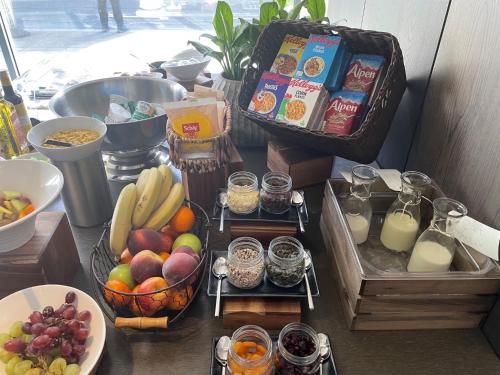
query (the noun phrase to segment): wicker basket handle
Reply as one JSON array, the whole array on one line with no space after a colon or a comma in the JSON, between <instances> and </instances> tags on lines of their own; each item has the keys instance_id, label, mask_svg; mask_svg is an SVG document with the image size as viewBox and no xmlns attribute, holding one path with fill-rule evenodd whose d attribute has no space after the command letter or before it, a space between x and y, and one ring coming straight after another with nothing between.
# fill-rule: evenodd
<instances>
[{"instance_id":1,"label":"wicker basket handle","mask_svg":"<svg viewBox=\"0 0 500 375\"><path fill-rule=\"evenodd\" d=\"M127 318L117 317L115 320L115 328L133 328L140 329L159 328L166 329L168 326L168 317L161 317L157 318L143 317Z\"/></svg>"}]
</instances>

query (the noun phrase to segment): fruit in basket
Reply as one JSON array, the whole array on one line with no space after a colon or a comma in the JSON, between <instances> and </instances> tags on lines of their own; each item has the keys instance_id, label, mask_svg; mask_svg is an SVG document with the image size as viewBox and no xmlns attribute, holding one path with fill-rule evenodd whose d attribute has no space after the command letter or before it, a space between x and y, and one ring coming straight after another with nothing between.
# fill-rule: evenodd
<instances>
[{"instance_id":1,"label":"fruit in basket","mask_svg":"<svg viewBox=\"0 0 500 375\"><path fill-rule=\"evenodd\" d=\"M193 290L191 286L186 287L188 288L178 289L171 291L172 297L166 307L171 310L180 310L184 308L193 296Z\"/></svg>"},{"instance_id":2,"label":"fruit in basket","mask_svg":"<svg viewBox=\"0 0 500 375\"><path fill-rule=\"evenodd\" d=\"M131 261L133 257L127 247L121 254L120 257L120 263L123 264L130 264Z\"/></svg>"},{"instance_id":3,"label":"fruit in basket","mask_svg":"<svg viewBox=\"0 0 500 375\"><path fill-rule=\"evenodd\" d=\"M104 297L108 303L116 307L123 307L129 304L131 298L128 296L113 292L105 288L104 289ZM106 287L117 292L127 293L131 293L131 290L128 285L118 280L110 280L106 282Z\"/></svg>"},{"instance_id":4,"label":"fruit in basket","mask_svg":"<svg viewBox=\"0 0 500 375\"><path fill-rule=\"evenodd\" d=\"M191 248L187 246L179 246L172 252L172 256L173 255L177 253L184 253L189 255L193 257L198 263L200 262L200 258L198 254Z\"/></svg>"},{"instance_id":5,"label":"fruit in basket","mask_svg":"<svg viewBox=\"0 0 500 375\"><path fill-rule=\"evenodd\" d=\"M173 180L173 176L171 170L167 165L161 164L158 168L158 170L161 174L163 178L162 187L156 203L155 208L159 207L164 201L167 197L171 189Z\"/></svg>"},{"instance_id":6,"label":"fruit in basket","mask_svg":"<svg viewBox=\"0 0 500 375\"><path fill-rule=\"evenodd\" d=\"M149 250L143 250L133 257L130 266L131 273L134 279L139 283L141 283L150 277L161 276L162 272L163 261L161 257L157 254Z\"/></svg>"},{"instance_id":7,"label":"fruit in basket","mask_svg":"<svg viewBox=\"0 0 500 375\"><path fill-rule=\"evenodd\" d=\"M135 184L129 184L123 188L117 200L111 223L110 238L110 247L112 251L118 258L126 247L127 238L132 227L132 216L136 205L137 195L137 190Z\"/></svg>"},{"instance_id":8,"label":"fruit in basket","mask_svg":"<svg viewBox=\"0 0 500 375\"><path fill-rule=\"evenodd\" d=\"M191 233L184 233L179 236L174 242L172 246L173 251L174 250L178 248L178 247L185 246L189 247L195 251L198 255L202 255L201 254L202 245L200 239L195 235Z\"/></svg>"},{"instance_id":9,"label":"fruit in basket","mask_svg":"<svg viewBox=\"0 0 500 375\"><path fill-rule=\"evenodd\" d=\"M141 171L141 172L136 183L137 192L139 196L143 193L147 182L149 177L150 171L149 169L145 169Z\"/></svg>"},{"instance_id":10,"label":"fruit in basket","mask_svg":"<svg viewBox=\"0 0 500 375\"><path fill-rule=\"evenodd\" d=\"M180 183L175 183L172 187L167 197L163 202L150 216L145 223L143 227L157 231L158 230L167 224L181 206L185 198L185 193L183 185Z\"/></svg>"},{"instance_id":11,"label":"fruit in basket","mask_svg":"<svg viewBox=\"0 0 500 375\"><path fill-rule=\"evenodd\" d=\"M137 316L143 316L143 315L140 308L138 304L138 297L136 296L131 296L130 300L129 307L132 313ZM137 285L132 291L133 294L137 294L138 292L139 285Z\"/></svg>"},{"instance_id":12,"label":"fruit in basket","mask_svg":"<svg viewBox=\"0 0 500 375\"><path fill-rule=\"evenodd\" d=\"M118 280L122 282L127 285L129 289L133 289L136 284L132 275L131 268L132 267L128 264L122 264L115 266L110 272L108 277L108 281L113 280Z\"/></svg>"},{"instance_id":13,"label":"fruit in basket","mask_svg":"<svg viewBox=\"0 0 500 375\"><path fill-rule=\"evenodd\" d=\"M144 225L154 210L158 195L162 187L163 177L156 167L149 170L149 175L142 194L138 198L132 217L132 224L134 228L139 228Z\"/></svg>"},{"instance_id":14,"label":"fruit in basket","mask_svg":"<svg viewBox=\"0 0 500 375\"><path fill-rule=\"evenodd\" d=\"M169 251L171 247L172 243L167 240L163 237L161 233L148 229L138 229L130 232L130 234L127 243L130 253L134 256L143 250L150 250L154 252Z\"/></svg>"},{"instance_id":15,"label":"fruit in basket","mask_svg":"<svg viewBox=\"0 0 500 375\"><path fill-rule=\"evenodd\" d=\"M170 236L170 238L174 241L180 234L172 229L170 225L165 225L167 226L162 227L160 231L162 234Z\"/></svg>"},{"instance_id":16,"label":"fruit in basket","mask_svg":"<svg viewBox=\"0 0 500 375\"><path fill-rule=\"evenodd\" d=\"M143 296L137 296L137 302L140 306L142 310L142 314L146 316L150 316L163 309L169 304L172 297L171 293L168 289L163 291L156 293ZM168 287L166 280L161 277L153 277L148 279L141 283L137 289L137 293L150 293L164 289Z\"/></svg>"},{"instance_id":17,"label":"fruit in basket","mask_svg":"<svg viewBox=\"0 0 500 375\"><path fill-rule=\"evenodd\" d=\"M169 222L170 227L175 231L179 233L183 233L187 232L191 230L195 222L195 215L191 208L182 205Z\"/></svg>"},{"instance_id":18,"label":"fruit in basket","mask_svg":"<svg viewBox=\"0 0 500 375\"><path fill-rule=\"evenodd\" d=\"M168 284L172 286L178 283L183 280L190 275L191 275L198 265L198 263L195 258L190 255L183 253L177 253L172 255L171 255L163 265L162 271L163 277L167 280ZM186 285L192 284L196 279L196 273L186 281Z\"/></svg>"},{"instance_id":19,"label":"fruit in basket","mask_svg":"<svg viewBox=\"0 0 500 375\"><path fill-rule=\"evenodd\" d=\"M164 263L170 256L170 253L165 251L163 252L161 252L158 254L162 259Z\"/></svg>"}]
</instances>

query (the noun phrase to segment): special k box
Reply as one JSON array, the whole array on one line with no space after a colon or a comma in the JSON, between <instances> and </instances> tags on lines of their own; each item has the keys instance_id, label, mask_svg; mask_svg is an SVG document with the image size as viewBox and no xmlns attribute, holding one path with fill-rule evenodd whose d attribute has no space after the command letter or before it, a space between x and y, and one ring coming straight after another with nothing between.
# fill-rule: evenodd
<instances>
[{"instance_id":1,"label":"special k box","mask_svg":"<svg viewBox=\"0 0 500 375\"><path fill-rule=\"evenodd\" d=\"M323 130L325 134L348 135L354 131L364 115L368 96L366 93L362 93L346 91L339 91L339 92L332 94L325 114Z\"/></svg>"},{"instance_id":2,"label":"special k box","mask_svg":"<svg viewBox=\"0 0 500 375\"><path fill-rule=\"evenodd\" d=\"M292 125L303 127L314 128L318 119L318 113L321 113L321 119L327 104L328 94L322 84L294 78L290 82L287 90L285 94L278 113L276 117L276 121L282 121Z\"/></svg>"},{"instance_id":3,"label":"special k box","mask_svg":"<svg viewBox=\"0 0 500 375\"><path fill-rule=\"evenodd\" d=\"M282 75L265 71L262 75L249 105L248 110L249 112L253 112L269 119L274 120L277 114L291 78Z\"/></svg>"},{"instance_id":4,"label":"special k box","mask_svg":"<svg viewBox=\"0 0 500 375\"><path fill-rule=\"evenodd\" d=\"M342 90L345 90L365 93L370 95L381 70L384 61L384 57L376 55L357 54L352 56L346 75Z\"/></svg>"}]
</instances>

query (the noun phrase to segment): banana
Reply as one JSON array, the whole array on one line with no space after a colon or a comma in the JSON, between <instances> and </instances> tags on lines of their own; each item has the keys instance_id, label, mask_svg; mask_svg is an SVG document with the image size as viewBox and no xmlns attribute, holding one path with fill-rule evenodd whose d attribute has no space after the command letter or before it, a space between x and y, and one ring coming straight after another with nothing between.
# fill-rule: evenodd
<instances>
[{"instance_id":1,"label":"banana","mask_svg":"<svg viewBox=\"0 0 500 375\"><path fill-rule=\"evenodd\" d=\"M150 170L148 179L143 191L139 198L138 198L132 218L132 223L134 228L138 228L142 227L154 209L159 194L162 186L162 176L157 168L151 168Z\"/></svg>"},{"instance_id":2,"label":"banana","mask_svg":"<svg viewBox=\"0 0 500 375\"><path fill-rule=\"evenodd\" d=\"M145 169L141 171L141 172L136 183L138 197L140 197L142 194L147 183L150 172L150 170L149 169Z\"/></svg>"},{"instance_id":3,"label":"banana","mask_svg":"<svg viewBox=\"0 0 500 375\"><path fill-rule=\"evenodd\" d=\"M182 183L175 183L169 193L167 197L146 222L143 227L154 230L158 230L167 224L181 206L185 198L185 192Z\"/></svg>"},{"instance_id":4,"label":"banana","mask_svg":"<svg viewBox=\"0 0 500 375\"><path fill-rule=\"evenodd\" d=\"M110 247L112 251L116 256L120 256L126 245L127 238L132 225L132 217L136 203L137 197L137 189L135 184L131 183L124 187L120 193L114 211L111 224L110 239Z\"/></svg>"},{"instance_id":5,"label":"banana","mask_svg":"<svg viewBox=\"0 0 500 375\"><path fill-rule=\"evenodd\" d=\"M171 170L167 165L161 164L158 168L159 172L161 173L163 177L163 181L161 191L158 197L158 199L155 205L155 209L159 207L164 201L167 197L170 191L172 186L172 182L173 178Z\"/></svg>"}]
</instances>

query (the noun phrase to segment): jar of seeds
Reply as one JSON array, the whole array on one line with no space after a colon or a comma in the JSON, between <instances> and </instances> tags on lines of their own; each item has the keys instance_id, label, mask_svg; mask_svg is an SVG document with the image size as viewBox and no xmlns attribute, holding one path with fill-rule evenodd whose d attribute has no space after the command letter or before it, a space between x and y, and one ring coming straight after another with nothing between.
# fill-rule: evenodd
<instances>
[{"instance_id":1,"label":"jar of seeds","mask_svg":"<svg viewBox=\"0 0 500 375\"><path fill-rule=\"evenodd\" d=\"M254 238L248 237L240 237L231 242L228 249L228 257L227 261L228 271L227 277L229 282L238 288L249 289L256 287L262 282L265 268L264 263L264 251L260 242Z\"/></svg>"},{"instance_id":2,"label":"jar of seeds","mask_svg":"<svg viewBox=\"0 0 500 375\"><path fill-rule=\"evenodd\" d=\"M262 179L262 187L260 195L260 207L264 210L272 214L282 214L288 211L290 207L292 196L292 179L288 174L281 172L267 172Z\"/></svg>"},{"instance_id":3,"label":"jar of seeds","mask_svg":"<svg viewBox=\"0 0 500 375\"><path fill-rule=\"evenodd\" d=\"M229 210L234 213L239 214L247 214L251 213L257 209L259 202L258 178L252 173L248 172L235 172L229 176L228 181L227 195L228 201L227 201Z\"/></svg>"},{"instance_id":4,"label":"jar of seeds","mask_svg":"<svg viewBox=\"0 0 500 375\"><path fill-rule=\"evenodd\" d=\"M281 236L272 240L269 245L268 256L266 260L266 271L268 279L276 285L280 287L288 288L296 285L302 281L304 275L305 265L303 244L293 237Z\"/></svg>"}]
</instances>

